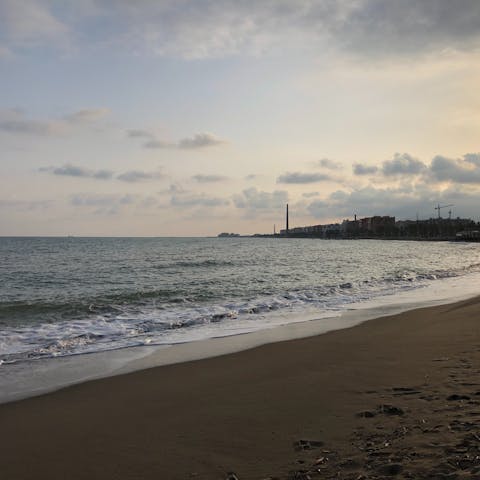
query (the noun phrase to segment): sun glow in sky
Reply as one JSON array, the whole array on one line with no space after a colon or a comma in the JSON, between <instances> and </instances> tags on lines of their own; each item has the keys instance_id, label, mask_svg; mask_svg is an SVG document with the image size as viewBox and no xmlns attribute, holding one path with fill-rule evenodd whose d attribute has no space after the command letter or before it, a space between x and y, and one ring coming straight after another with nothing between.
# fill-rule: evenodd
<instances>
[{"instance_id":1,"label":"sun glow in sky","mask_svg":"<svg viewBox=\"0 0 480 480\"><path fill-rule=\"evenodd\" d=\"M215 235L222 231L243 233L268 232L283 227L285 202L290 204L291 226L325 223L351 217L390 214L400 219L435 216L436 203L454 204L453 216L480 218L480 1L476 0L351 0L210 0L108 1L0 0L0 235L145 235L178 236Z\"/></svg>"}]
</instances>

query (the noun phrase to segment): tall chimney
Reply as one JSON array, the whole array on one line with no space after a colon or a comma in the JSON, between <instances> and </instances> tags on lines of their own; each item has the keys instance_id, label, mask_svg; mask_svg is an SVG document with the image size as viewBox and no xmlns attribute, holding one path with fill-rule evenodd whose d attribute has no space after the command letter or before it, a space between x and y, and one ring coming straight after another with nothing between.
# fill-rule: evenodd
<instances>
[{"instance_id":1,"label":"tall chimney","mask_svg":"<svg viewBox=\"0 0 480 480\"><path fill-rule=\"evenodd\" d=\"M286 230L287 234L289 230L289 215L288 204L286 204Z\"/></svg>"}]
</instances>

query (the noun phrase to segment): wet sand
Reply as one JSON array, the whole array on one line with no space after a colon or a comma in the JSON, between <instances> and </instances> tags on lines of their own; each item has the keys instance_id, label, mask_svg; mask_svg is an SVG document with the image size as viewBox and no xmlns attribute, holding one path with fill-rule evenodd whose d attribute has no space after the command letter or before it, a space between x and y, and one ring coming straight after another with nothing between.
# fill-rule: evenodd
<instances>
[{"instance_id":1,"label":"wet sand","mask_svg":"<svg viewBox=\"0 0 480 480\"><path fill-rule=\"evenodd\" d=\"M370 321L352 328L303 339L271 344L230 355L156 368L85 383L46 395L0 406L0 454L1 478L10 479L268 479L336 478L357 480L393 478L435 479L480 478L480 297L454 304L415 310Z\"/></svg>"}]
</instances>

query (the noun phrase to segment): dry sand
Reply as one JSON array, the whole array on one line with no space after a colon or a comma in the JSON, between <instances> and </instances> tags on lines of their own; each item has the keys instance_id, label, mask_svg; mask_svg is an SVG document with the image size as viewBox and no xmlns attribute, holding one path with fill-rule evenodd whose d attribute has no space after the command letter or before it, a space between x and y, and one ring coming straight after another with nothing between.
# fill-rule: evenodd
<instances>
[{"instance_id":1,"label":"dry sand","mask_svg":"<svg viewBox=\"0 0 480 480\"><path fill-rule=\"evenodd\" d=\"M429 479L480 478L480 298L455 304L416 310L367 322L353 328L304 339L272 344L225 356L156 368L86 383L42 396L0 406L0 478L9 480L32 479L240 479L385 479Z\"/></svg>"}]
</instances>

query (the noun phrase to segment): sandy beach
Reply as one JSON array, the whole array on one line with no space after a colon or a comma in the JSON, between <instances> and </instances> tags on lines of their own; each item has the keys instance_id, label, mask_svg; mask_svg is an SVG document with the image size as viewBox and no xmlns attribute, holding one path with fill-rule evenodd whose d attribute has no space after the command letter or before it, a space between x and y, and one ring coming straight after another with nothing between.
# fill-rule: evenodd
<instances>
[{"instance_id":1,"label":"sandy beach","mask_svg":"<svg viewBox=\"0 0 480 480\"><path fill-rule=\"evenodd\" d=\"M282 479L332 478L349 479L413 478L424 479L480 478L480 297L459 303L414 310L397 315L372 320L352 328L303 339L271 344L230 355L155 368L77 385L53 393L0 406L0 459L3 479L12 479Z\"/></svg>"}]
</instances>

